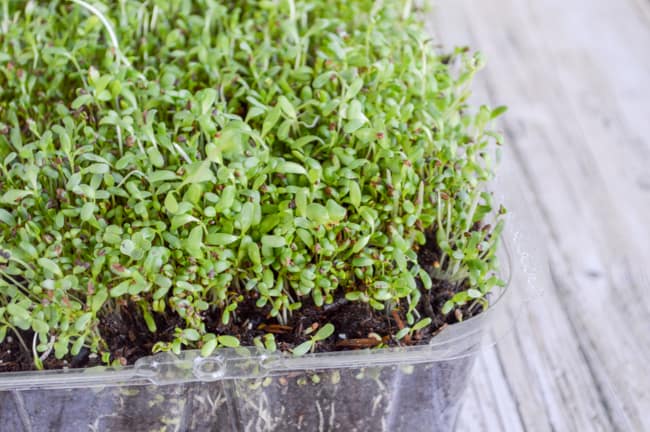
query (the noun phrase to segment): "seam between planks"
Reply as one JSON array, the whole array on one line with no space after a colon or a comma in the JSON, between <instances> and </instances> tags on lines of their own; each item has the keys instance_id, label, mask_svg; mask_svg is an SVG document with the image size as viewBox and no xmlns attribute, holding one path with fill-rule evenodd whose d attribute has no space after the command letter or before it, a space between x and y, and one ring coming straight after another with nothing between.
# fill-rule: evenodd
<instances>
[{"instance_id":1,"label":"seam between planks","mask_svg":"<svg viewBox=\"0 0 650 432\"><path fill-rule=\"evenodd\" d=\"M596 371L596 367L592 359L588 354L583 340L580 336L581 332L579 331L565 302L559 302L565 313L571 326L573 333L577 335L578 348L592 379L595 384L595 388L600 402L604 408L610 425L618 431L633 431L633 427L629 418L625 413L620 404L613 405L609 399L619 400L607 379L602 379ZM567 291L563 284L559 279L557 274L551 265L550 270L551 280L553 284L558 292ZM609 398L606 396L607 392L614 398ZM621 420L625 424L625 428L621 424ZM592 352L598 357L596 353Z\"/></svg>"},{"instance_id":2,"label":"seam between planks","mask_svg":"<svg viewBox=\"0 0 650 432\"><path fill-rule=\"evenodd\" d=\"M504 379L505 384L508 391L512 396L514 401L517 414L517 421L522 431L527 432L528 429L523 421L523 415L521 411L520 403L516 396L511 382L505 369L503 359L501 354L499 350L495 346L495 353L499 370Z\"/></svg>"}]
</instances>

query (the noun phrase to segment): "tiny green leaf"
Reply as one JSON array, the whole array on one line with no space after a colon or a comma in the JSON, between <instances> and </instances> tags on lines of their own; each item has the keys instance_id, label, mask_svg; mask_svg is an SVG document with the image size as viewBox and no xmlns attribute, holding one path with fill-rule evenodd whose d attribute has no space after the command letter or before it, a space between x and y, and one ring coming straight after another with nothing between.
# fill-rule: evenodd
<instances>
[{"instance_id":1,"label":"tiny green leaf","mask_svg":"<svg viewBox=\"0 0 650 432\"><path fill-rule=\"evenodd\" d=\"M190 328L183 330L182 335L182 337L188 341L193 341L191 342L197 341L201 338L197 330Z\"/></svg>"},{"instance_id":2,"label":"tiny green leaf","mask_svg":"<svg viewBox=\"0 0 650 432\"><path fill-rule=\"evenodd\" d=\"M395 339L399 340L403 339L406 335L408 335L411 330L409 327L404 327L404 328L398 331L395 335Z\"/></svg>"},{"instance_id":3,"label":"tiny green leaf","mask_svg":"<svg viewBox=\"0 0 650 432\"><path fill-rule=\"evenodd\" d=\"M327 323L319 329L313 337L312 339L315 341L322 341L328 338L333 334L335 330L334 326L330 323Z\"/></svg>"},{"instance_id":4,"label":"tiny green leaf","mask_svg":"<svg viewBox=\"0 0 650 432\"><path fill-rule=\"evenodd\" d=\"M15 204L16 201L24 199L24 198L33 194L31 191L11 189L4 193L0 199L0 203L5 204Z\"/></svg>"},{"instance_id":5,"label":"tiny green leaf","mask_svg":"<svg viewBox=\"0 0 650 432\"><path fill-rule=\"evenodd\" d=\"M300 356L304 355L312 349L314 343L311 339L297 346L291 350L293 355L296 356Z\"/></svg>"},{"instance_id":6,"label":"tiny green leaf","mask_svg":"<svg viewBox=\"0 0 650 432\"><path fill-rule=\"evenodd\" d=\"M412 326L413 331L418 331L423 329L428 326L432 324L432 319L428 317L421 320Z\"/></svg>"},{"instance_id":7,"label":"tiny green leaf","mask_svg":"<svg viewBox=\"0 0 650 432\"><path fill-rule=\"evenodd\" d=\"M55 262L50 259L46 258L39 258L37 261L38 265L40 266L46 271L58 277L64 277L60 268Z\"/></svg>"},{"instance_id":8,"label":"tiny green leaf","mask_svg":"<svg viewBox=\"0 0 650 432\"><path fill-rule=\"evenodd\" d=\"M234 348L240 346L240 342L236 337L228 335L221 335L217 337L220 345L225 347Z\"/></svg>"},{"instance_id":9,"label":"tiny green leaf","mask_svg":"<svg viewBox=\"0 0 650 432\"><path fill-rule=\"evenodd\" d=\"M267 236L263 236L261 241L263 246L275 248L279 248L284 246L286 245L286 241L283 237L275 235L265 235Z\"/></svg>"},{"instance_id":10,"label":"tiny green leaf","mask_svg":"<svg viewBox=\"0 0 650 432\"><path fill-rule=\"evenodd\" d=\"M507 112L508 108L509 107L503 106L499 106L491 111L490 118L493 119L494 119L502 115Z\"/></svg>"},{"instance_id":11,"label":"tiny green leaf","mask_svg":"<svg viewBox=\"0 0 650 432\"><path fill-rule=\"evenodd\" d=\"M216 337L211 339L210 339L206 342L205 342L201 348L201 356L204 357L208 357L214 352L217 347L218 341Z\"/></svg>"}]
</instances>

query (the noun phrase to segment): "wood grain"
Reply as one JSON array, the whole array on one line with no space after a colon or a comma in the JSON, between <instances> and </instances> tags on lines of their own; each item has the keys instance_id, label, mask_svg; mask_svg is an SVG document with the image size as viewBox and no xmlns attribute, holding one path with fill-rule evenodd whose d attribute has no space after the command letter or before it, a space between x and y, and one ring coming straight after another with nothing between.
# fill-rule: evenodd
<instances>
[{"instance_id":1,"label":"wood grain","mask_svg":"<svg viewBox=\"0 0 650 432\"><path fill-rule=\"evenodd\" d=\"M533 300L515 328L497 347L486 351L478 363L459 425L458 430L609 431L650 430L650 309L650 86L650 2L643 0L453 0L440 0L430 21L430 29L444 45L466 44L484 51L490 62L480 79L476 99L494 105L509 104L510 110L501 124L508 139L505 157L509 179L524 190L523 198L515 206L528 210L531 229L538 231L549 263L548 278L541 279L545 295Z\"/></svg>"}]
</instances>

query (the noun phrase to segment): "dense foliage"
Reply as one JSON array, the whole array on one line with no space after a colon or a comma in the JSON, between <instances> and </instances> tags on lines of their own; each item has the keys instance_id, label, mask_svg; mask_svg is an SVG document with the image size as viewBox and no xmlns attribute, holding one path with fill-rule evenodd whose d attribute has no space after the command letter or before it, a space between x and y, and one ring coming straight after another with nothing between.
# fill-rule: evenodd
<instances>
[{"instance_id":1,"label":"dense foliage","mask_svg":"<svg viewBox=\"0 0 650 432\"><path fill-rule=\"evenodd\" d=\"M2 1L0 5L0 343L9 332L34 331L34 341L24 341L38 362L51 352L59 359L86 346L108 358L98 324L102 316L129 303L136 304L153 332L156 314L179 314L184 322L172 342L159 342L155 350L202 347L205 355L217 347L237 345L233 335L208 333L203 320L207 313L218 314L225 325L236 316L239 303L252 298L282 325L308 299L319 306L344 296L387 312L398 306L408 308L408 325L419 330L430 322L417 308L423 293L439 278L469 286L451 299L439 313L448 313L465 302L485 302L485 295L497 284L495 250L501 224L483 224L494 206L484 187L493 174L494 143L502 140L488 125L503 109L467 109L471 77L484 64L481 56L462 48L450 53L438 53L408 1L181 0L115 1L108 7L76 1ZM433 272L424 271L416 258L428 231L434 234L440 255ZM328 324L303 352L334 332Z\"/></svg>"}]
</instances>

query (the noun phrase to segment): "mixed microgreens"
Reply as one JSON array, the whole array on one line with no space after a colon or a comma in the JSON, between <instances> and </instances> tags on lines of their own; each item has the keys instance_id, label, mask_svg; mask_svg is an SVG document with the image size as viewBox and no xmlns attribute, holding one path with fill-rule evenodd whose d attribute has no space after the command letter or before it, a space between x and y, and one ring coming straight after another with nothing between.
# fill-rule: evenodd
<instances>
[{"instance_id":1,"label":"mixed microgreens","mask_svg":"<svg viewBox=\"0 0 650 432\"><path fill-rule=\"evenodd\" d=\"M99 327L101 318L131 303L137 306L152 333L156 331L156 314L178 314L184 323L171 342L160 341L153 350L202 347L205 356L220 346L237 346L234 335L209 333L204 324L205 314L217 314L225 326L237 316L239 303L251 298L282 325L308 300L321 307L343 296L386 312L405 307L408 324L398 339L431 323L419 307L423 293L440 279L466 285L437 312L445 314L470 301L486 305L485 295L497 284L495 249L502 223L484 224L494 205L484 185L493 177L493 145L502 141L488 126L504 109L468 111L471 78L484 62L481 56L460 48L448 54L438 53L408 1L181 0L117 1L109 7L94 3L95 12L75 1L23 2L1 0L0 11L0 343L11 330L19 337L33 330L34 340L23 340L38 364L52 352L57 358L78 354L84 346L109 358ZM425 243L427 230L435 233L439 255L434 271L425 271L418 262L418 251ZM296 354L306 353L335 330L324 322L322 328L296 349ZM270 334L255 343L274 350Z\"/></svg>"}]
</instances>

